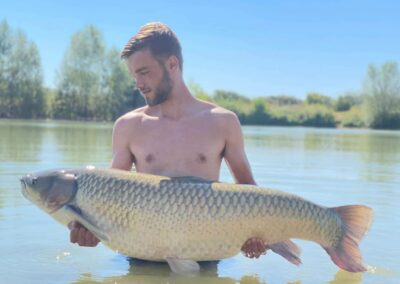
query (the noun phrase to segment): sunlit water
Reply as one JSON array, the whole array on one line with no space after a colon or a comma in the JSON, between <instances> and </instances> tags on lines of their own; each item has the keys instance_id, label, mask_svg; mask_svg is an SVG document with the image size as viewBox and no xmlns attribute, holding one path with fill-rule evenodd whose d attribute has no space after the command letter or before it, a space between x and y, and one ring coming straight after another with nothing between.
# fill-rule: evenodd
<instances>
[{"instance_id":1,"label":"sunlit water","mask_svg":"<svg viewBox=\"0 0 400 284\"><path fill-rule=\"evenodd\" d=\"M257 260L248 259L241 255L215 263L204 264L200 275L188 278L172 274L167 265L144 262L133 262L101 245L95 248L83 248L69 243L68 231L24 198L20 192L19 178L26 173L50 168L79 167L89 164L101 167L108 167L111 156L111 139L112 125L108 123L96 123L41 121L16 121L0 120L0 260L0 283L255 283L400 283L400 209L400 132L361 130L348 130L301 128L244 127L246 150L257 184L294 193L323 205L334 206L349 204L366 204L375 210L375 218L371 229L360 245L365 260L371 271L364 273L349 273L338 269L319 245L310 242L295 240L302 249L302 265L298 268L271 252ZM221 181L232 182L231 178L225 164L221 173Z\"/></svg>"}]
</instances>

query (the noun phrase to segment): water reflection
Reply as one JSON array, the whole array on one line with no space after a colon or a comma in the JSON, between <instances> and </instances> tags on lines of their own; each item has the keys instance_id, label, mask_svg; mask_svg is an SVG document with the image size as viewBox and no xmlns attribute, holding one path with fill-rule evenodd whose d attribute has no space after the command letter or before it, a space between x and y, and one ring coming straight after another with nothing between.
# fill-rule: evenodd
<instances>
[{"instance_id":1,"label":"water reflection","mask_svg":"<svg viewBox=\"0 0 400 284\"><path fill-rule=\"evenodd\" d=\"M194 284L198 283L217 284L231 284L235 283L250 284L266 284L266 282L261 280L255 276L244 276L238 280L228 277L218 277L218 262L200 262L201 269L199 274L195 276L183 276L172 273L167 263L150 262L134 259L128 259L130 266L128 273L122 276L115 276L109 277L99 280L93 279L91 275L87 274L82 274L80 279L73 283L78 284L101 283L114 283L118 284L131 283L152 284L165 283L180 283L184 284L189 283Z\"/></svg>"},{"instance_id":2,"label":"water reflection","mask_svg":"<svg viewBox=\"0 0 400 284\"><path fill-rule=\"evenodd\" d=\"M80 165L104 163L108 164L111 158L111 147L112 125L110 124L100 125L96 126L84 124L79 126L73 125L68 125L63 127L59 127L54 130L55 143L57 147L58 152L62 153L62 164L75 164Z\"/></svg>"},{"instance_id":3,"label":"water reflection","mask_svg":"<svg viewBox=\"0 0 400 284\"><path fill-rule=\"evenodd\" d=\"M328 283L331 284L358 284L362 282L363 274L361 273L352 273L341 270L338 270L338 271L335 275L333 280Z\"/></svg>"},{"instance_id":4,"label":"water reflection","mask_svg":"<svg viewBox=\"0 0 400 284\"><path fill-rule=\"evenodd\" d=\"M0 120L0 161L13 163L18 162L31 162L38 161L41 147L43 140L44 129L40 127L23 123L17 124L13 121L9 120Z\"/></svg>"},{"instance_id":5,"label":"water reflection","mask_svg":"<svg viewBox=\"0 0 400 284\"><path fill-rule=\"evenodd\" d=\"M189 283L194 284L198 283L217 284L232 284L236 283L245 284L268 284L267 280L261 280L257 275L245 275L240 277L240 279L236 279L229 277L218 277L218 262L200 262L201 270L199 274L195 276L187 276L177 275L171 272L168 264L164 263L151 262L133 259L128 259L130 266L129 270L125 275L106 277L102 279L96 279L89 273L83 273L78 280L72 283L79 284L102 283L113 283L117 284L134 283L149 284L174 283L181 284ZM327 283L330 284L358 284L362 282L363 274L361 273L350 273L339 269L334 276L332 280ZM288 281L287 284L301 284L303 280Z\"/></svg>"}]
</instances>

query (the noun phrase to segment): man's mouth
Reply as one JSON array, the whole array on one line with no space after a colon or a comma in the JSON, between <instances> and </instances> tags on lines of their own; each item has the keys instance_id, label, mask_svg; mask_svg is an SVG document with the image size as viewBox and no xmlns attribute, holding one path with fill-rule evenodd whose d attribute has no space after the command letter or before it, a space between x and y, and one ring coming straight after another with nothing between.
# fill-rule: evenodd
<instances>
[{"instance_id":1,"label":"man's mouth","mask_svg":"<svg viewBox=\"0 0 400 284\"><path fill-rule=\"evenodd\" d=\"M140 92L144 95L145 95L151 92L151 90L149 89L141 89Z\"/></svg>"}]
</instances>

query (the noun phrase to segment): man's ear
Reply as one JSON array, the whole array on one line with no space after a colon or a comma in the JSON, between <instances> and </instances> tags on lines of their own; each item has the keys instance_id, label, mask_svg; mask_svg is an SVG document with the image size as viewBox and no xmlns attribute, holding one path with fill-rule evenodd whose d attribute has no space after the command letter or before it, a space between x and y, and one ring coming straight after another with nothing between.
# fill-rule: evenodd
<instances>
[{"instance_id":1,"label":"man's ear","mask_svg":"<svg viewBox=\"0 0 400 284\"><path fill-rule=\"evenodd\" d=\"M171 55L167 60L167 65L171 72L172 71L176 71L179 67L179 62L178 58L174 55Z\"/></svg>"}]
</instances>

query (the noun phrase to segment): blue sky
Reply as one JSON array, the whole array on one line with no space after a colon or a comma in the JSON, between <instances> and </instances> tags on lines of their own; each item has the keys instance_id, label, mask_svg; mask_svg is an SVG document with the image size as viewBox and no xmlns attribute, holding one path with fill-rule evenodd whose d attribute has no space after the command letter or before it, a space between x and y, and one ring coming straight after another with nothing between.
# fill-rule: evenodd
<instances>
[{"instance_id":1,"label":"blue sky","mask_svg":"<svg viewBox=\"0 0 400 284\"><path fill-rule=\"evenodd\" d=\"M249 97L277 95L284 94L304 98L307 92L315 91L335 97L349 91L357 91L361 88L368 64L381 64L389 60L400 62L400 1L354 1L350 0L320 1L217 1L213 4L202 1L163 1L159 0L147 1L85 1L16 0L2 2L0 6L0 20L6 20L11 27L23 30L37 45L41 55L46 86L54 86L56 74L72 34L91 24L100 29L107 44L121 49L131 36L144 24L151 21L162 21L171 27L177 34L182 44L184 60L184 77L197 83L210 93L217 89L232 90Z\"/></svg>"}]
</instances>

